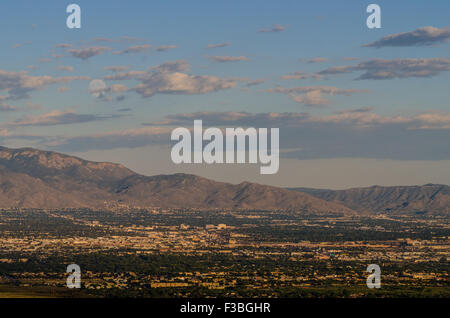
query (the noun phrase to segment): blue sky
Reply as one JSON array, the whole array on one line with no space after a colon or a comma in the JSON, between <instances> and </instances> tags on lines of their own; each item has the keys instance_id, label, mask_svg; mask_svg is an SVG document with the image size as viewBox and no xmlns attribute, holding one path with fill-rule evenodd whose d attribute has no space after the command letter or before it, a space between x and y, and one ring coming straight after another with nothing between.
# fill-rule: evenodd
<instances>
[{"instance_id":1,"label":"blue sky","mask_svg":"<svg viewBox=\"0 0 450 318\"><path fill-rule=\"evenodd\" d=\"M236 182L247 180L284 186L347 187L380 184L450 183L450 132L450 36L449 25L450 1L333 1L73 1L81 6L82 28L75 30L66 28L66 7L71 1L4 1L0 5L3 15L0 23L3 48L0 53L0 144L12 147L30 146L75 154L88 159L120 162L144 174L190 172L221 180ZM176 125L192 126L191 112L208 125L227 126L280 127L280 141L284 156L278 176L260 177L257 167L177 166L170 163L168 133ZM366 6L376 2L382 9L382 29L367 29ZM99 94L89 93L89 83L95 79L105 81L106 89ZM126 79L111 79L118 74L127 75ZM124 68L111 71L111 66Z\"/></svg>"}]
</instances>

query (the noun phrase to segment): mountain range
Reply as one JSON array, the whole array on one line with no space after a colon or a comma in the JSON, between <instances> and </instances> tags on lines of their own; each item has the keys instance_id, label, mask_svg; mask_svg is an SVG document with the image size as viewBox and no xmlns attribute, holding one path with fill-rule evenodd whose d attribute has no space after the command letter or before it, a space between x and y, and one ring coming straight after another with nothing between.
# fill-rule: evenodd
<instances>
[{"instance_id":1,"label":"mountain range","mask_svg":"<svg viewBox=\"0 0 450 318\"><path fill-rule=\"evenodd\" d=\"M235 185L211 180L192 175L182 174L147 176L138 174L119 164L87 161L76 157L49 151L42 151L30 148L14 149L0 147L0 208L22 207L27 208L102 208L116 204L138 207L188 208L209 209L287 209L315 213L355 213L355 211L340 204L323 200L302 192L245 182Z\"/></svg>"},{"instance_id":2,"label":"mountain range","mask_svg":"<svg viewBox=\"0 0 450 318\"><path fill-rule=\"evenodd\" d=\"M450 215L450 188L448 185L432 184L427 184L420 186L387 186L389 187L377 186L340 190L333 190L302 188L291 188L294 190L310 194L318 198L323 199L329 202L337 202L361 213L410 213L419 214Z\"/></svg>"},{"instance_id":3,"label":"mountain range","mask_svg":"<svg viewBox=\"0 0 450 318\"><path fill-rule=\"evenodd\" d=\"M49 151L43 151L31 148L12 149L0 146L0 208L11 208L15 207L28 208L104 208L116 205L140 207L218 209L294 210L303 213L344 214L348 215L366 213L420 213L449 214L450 204L450 194L449 187L445 185L431 185L404 187L375 187L344 190L326 190L303 188L286 189L247 182L233 184L215 181L193 175L185 174L146 176L136 173L120 164L89 161L76 157Z\"/></svg>"}]
</instances>

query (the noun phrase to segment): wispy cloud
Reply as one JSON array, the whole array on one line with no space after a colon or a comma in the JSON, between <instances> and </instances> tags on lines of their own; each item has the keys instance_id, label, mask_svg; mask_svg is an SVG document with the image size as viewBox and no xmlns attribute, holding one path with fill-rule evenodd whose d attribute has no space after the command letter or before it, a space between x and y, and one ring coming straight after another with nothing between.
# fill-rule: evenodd
<instances>
[{"instance_id":1,"label":"wispy cloud","mask_svg":"<svg viewBox=\"0 0 450 318\"><path fill-rule=\"evenodd\" d=\"M367 93L367 90L351 89L341 89L336 87L330 86L307 86L287 88L279 86L278 87L270 89L263 90L263 92L274 93L279 93L288 95L293 101L309 106L321 106L329 104L329 101L321 96L324 94L331 96L336 95L344 95L348 96L357 93Z\"/></svg>"},{"instance_id":2,"label":"wispy cloud","mask_svg":"<svg viewBox=\"0 0 450 318\"><path fill-rule=\"evenodd\" d=\"M117 41L117 40L112 38L98 37L99 38L95 38L91 41L95 42L100 43L112 43Z\"/></svg>"},{"instance_id":3,"label":"wispy cloud","mask_svg":"<svg viewBox=\"0 0 450 318\"><path fill-rule=\"evenodd\" d=\"M201 112L174 114L165 116L164 120L143 124L149 126L181 126L191 125L195 119L202 119L208 125L226 126L231 124L246 126L290 127L295 127L310 123L338 124L347 125L354 128L372 128L378 125L393 124L398 124L409 130L425 130L429 129L442 130L450 130L450 113L436 112L423 113L414 115L392 116L384 116L373 113L374 107L361 107L361 108L338 111L334 114L321 116L313 116L305 112L299 113L293 112L279 113L275 112L265 113L233 112Z\"/></svg>"},{"instance_id":4,"label":"wispy cloud","mask_svg":"<svg viewBox=\"0 0 450 318\"><path fill-rule=\"evenodd\" d=\"M149 44L145 44L143 45L139 45L131 46L121 51L114 52L114 54L134 54L142 52L150 48L152 46Z\"/></svg>"},{"instance_id":5,"label":"wispy cloud","mask_svg":"<svg viewBox=\"0 0 450 318\"><path fill-rule=\"evenodd\" d=\"M357 57L344 57L343 60L346 61L355 61L360 59Z\"/></svg>"},{"instance_id":6,"label":"wispy cloud","mask_svg":"<svg viewBox=\"0 0 450 318\"><path fill-rule=\"evenodd\" d=\"M98 100L104 101L105 102L109 102L113 100L113 96L110 95L115 94L121 94L128 91L128 87L126 85L120 84L113 84L108 87L102 80L103 85L99 85L99 87L93 88L89 88L88 91L91 94ZM125 99L125 96L121 95L115 98L116 101L121 101Z\"/></svg>"},{"instance_id":7,"label":"wispy cloud","mask_svg":"<svg viewBox=\"0 0 450 318\"><path fill-rule=\"evenodd\" d=\"M374 158L408 160L450 160L450 150L448 146L448 139L450 135L450 113L434 112L385 116L374 113L372 107L362 107L356 109L344 110L331 115L315 116L308 113L288 113L206 112L186 113L169 115L159 121L145 124L156 128L161 126L174 127L181 126L190 127L195 119L202 119L204 127L283 127L280 131L280 146L285 156L298 159L333 158ZM302 149L295 151L291 149Z\"/></svg>"},{"instance_id":8,"label":"wispy cloud","mask_svg":"<svg viewBox=\"0 0 450 318\"><path fill-rule=\"evenodd\" d=\"M328 60L328 58L321 57L318 57L314 58L307 60L307 63L311 64L318 63L327 62Z\"/></svg>"},{"instance_id":9,"label":"wispy cloud","mask_svg":"<svg viewBox=\"0 0 450 318\"><path fill-rule=\"evenodd\" d=\"M57 66L57 69L60 70L71 72L75 71L73 70L75 69L71 66Z\"/></svg>"},{"instance_id":10,"label":"wispy cloud","mask_svg":"<svg viewBox=\"0 0 450 318\"><path fill-rule=\"evenodd\" d=\"M208 59L214 62L224 63L227 62L232 62L245 61L249 61L249 59L247 57L243 56L209 56Z\"/></svg>"},{"instance_id":11,"label":"wispy cloud","mask_svg":"<svg viewBox=\"0 0 450 318\"><path fill-rule=\"evenodd\" d=\"M287 28L279 24L275 24L270 28L265 28L258 31L261 33L272 33L281 32L285 30Z\"/></svg>"},{"instance_id":12,"label":"wispy cloud","mask_svg":"<svg viewBox=\"0 0 450 318\"><path fill-rule=\"evenodd\" d=\"M12 47L12 48L16 49L14 48L19 48L24 46L25 45L31 44L31 42L27 41L28 42L14 44Z\"/></svg>"},{"instance_id":13,"label":"wispy cloud","mask_svg":"<svg viewBox=\"0 0 450 318\"><path fill-rule=\"evenodd\" d=\"M72 48L72 45L67 43L61 43L54 46L57 48L63 48L67 49Z\"/></svg>"},{"instance_id":14,"label":"wispy cloud","mask_svg":"<svg viewBox=\"0 0 450 318\"><path fill-rule=\"evenodd\" d=\"M104 67L104 69L109 71L116 72L121 72L126 70L130 68L127 66L106 66L108 67Z\"/></svg>"},{"instance_id":15,"label":"wispy cloud","mask_svg":"<svg viewBox=\"0 0 450 318\"><path fill-rule=\"evenodd\" d=\"M100 55L106 52L111 50L111 48L107 47L99 46L97 47L90 47L79 49L69 49L68 52L74 57L79 58L83 60L85 60L94 56Z\"/></svg>"},{"instance_id":16,"label":"wispy cloud","mask_svg":"<svg viewBox=\"0 0 450 318\"><path fill-rule=\"evenodd\" d=\"M425 58L423 59L396 59L392 60L382 59L374 59L350 66L338 66L329 68L318 73L321 75L327 75L349 73L359 71L364 72L357 79L363 80L372 79L378 80L400 78L423 77L431 77L436 76L443 72L450 70L450 58Z\"/></svg>"},{"instance_id":17,"label":"wispy cloud","mask_svg":"<svg viewBox=\"0 0 450 318\"><path fill-rule=\"evenodd\" d=\"M359 108L355 109L352 109L342 110L335 112L338 114L355 113L365 113L370 112L374 110L374 107L368 106Z\"/></svg>"},{"instance_id":18,"label":"wispy cloud","mask_svg":"<svg viewBox=\"0 0 450 318\"><path fill-rule=\"evenodd\" d=\"M269 127L276 127L290 125L296 125L309 116L307 113L260 113L238 112L211 112L206 111L202 112L186 113L168 115L162 120L151 123L143 123L147 126L187 126L192 125L193 121L197 119L202 119L205 124L212 126L227 126L231 125L238 126Z\"/></svg>"},{"instance_id":19,"label":"wispy cloud","mask_svg":"<svg viewBox=\"0 0 450 318\"><path fill-rule=\"evenodd\" d=\"M167 51L173 49L177 48L177 45L161 45L156 48L156 51L161 52Z\"/></svg>"},{"instance_id":20,"label":"wispy cloud","mask_svg":"<svg viewBox=\"0 0 450 318\"><path fill-rule=\"evenodd\" d=\"M127 42L135 42L142 41L144 40L139 38L127 36L122 36L118 38L116 38L98 37L93 39L92 42L101 43L108 43Z\"/></svg>"},{"instance_id":21,"label":"wispy cloud","mask_svg":"<svg viewBox=\"0 0 450 318\"><path fill-rule=\"evenodd\" d=\"M367 44L363 45L363 47L373 47L377 48L386 47L398 47L421 46L427 46L434 45L450 41L450 28L443 28L441 29L430 26L426 26L413 31L394 34L386 36L377 41Z\"/></svg>"},{"instance_id":22,"label":"wispy cloud","mask_svg":"<svg viewBox=\"0 0 450 318\"><path fill-rule=\"evenodd\" d=\"M324 98L323 99L322 92L319 90L312 90L306 92L302 95L294 94L296 93L290 93L289 96L292 100L298 103L303 104L307 106L313 106L328 105L330 101Z\"/></svg>"},{"instance_id":23,"label":"wispy cloud","mask_svg":"<svg viewBox=\"0 0 450 318\"><path fill-rule=\"evenodd\" d=\"M39 63L49 63L53 61L52 58L41 58L37 61L39 61Z\"/></svg>"},{"instance_id":24,"label":"wispy cloud","mask_svg":"<svg viewBox=\"0 0 450 318\"><path fill-rule=\"evenodd\" d=\"M7 112L16 111L17 109L18 108L14 106L9 104L5 104L0 101L0 112Z\"/></svg>"},{"instance_id":25,"label":"wispy cloud","mask_svg":"<svg viewBox=\"0 0 450 318\"><path fill-rule=\"evenodd\" d=\"M70 90L70 88L66 86L61 86L63 87L59 87L57 90L58 94L59 93L65 92Z\"/></svg>"},{"instance_id":26,"label":"wispy cloud","mask_svg":"<svg viewBox=\"0 0 450 318\"><path fill-rule=\"evenodd\" d=\"M41 115L35 116L26 116L20 119L6 123L5 126L13 127L22 126L50 126L83 123L104 120L119 117L119 115L106 115L84 114L79 114L72 110L67 110L63 112L58 110L54 110L52 111Z\"/></svg>"},{"instance_id":27,"label":"wispy cloud","mask_svg":"<svg viewBox=\"0 0 450 318\"><path fill-rule=\"evenodd\" d=\"M87 80L90 78L86 76L66 76L62 77L40 76L34 76L28 75L27 71L17 72L11 72L0 70L0 91L6 91L8 94L8 99L17 99L24 98L28 97L28 93L35 90L41 89L48 85L52 84L63 83L67 83L71 82L75 80Z\"/></svg>"},{"instance_id":28,"label":"wispy cloud","mask_svg":"<svg viewBox=\"0 0 450 318\"><path fill-rule=\"evenodd\" d=\"M245 81L246 83L246 85L244 86L249 87L259 85L265 82L267 80L265 79L257 79L253 80L249 79Z\"/></svg>"},{"instance_id":29,"label":"wispy cloud","mask_svg":"<svg viewBox=\"0 0 450 318\"><path fill-rule=\"evenodd\" d=\"M103 78L106 80L128 80L136 78L143 75L147 74L147 71L138 71L130 70L132 71L123 72L119 72L111 75L107 75Z\"/></svg>"},{"instance_id":30,"label":"wispy cloud","mask_svg":"<svg viewBox=\"0 0 450 318\"><path fill-rule=\"evenodd\" d=\"M170 135L171 129L166 127L144 127L142 128L112 131L98 134L92 134L76 136L55 138L46 143L46 147L60 151L68 151L72 152L77 151L100 150L122 148L134 148L152 145L170 145Z\"/></svg>"},{"instance_id":31,"label":"wispy cloud","mask_svg":"<svg viewBox=\"0 0 450 318\"><path fill-rule=\"evenodd\" d=\"M207 49L221 48L224 47L230 46L233 44L230 42L226 42L222 43L214 44L209 44L207 45Z\"/></svg>"},{"instance_id":32,"label":"wispy cloud","mask_svg":"<svg viewBox=\"0 0 450 318\"><path fill-rule=\"evenodd\" d=\"M43 142L49 139L45 136L38 135L36 134L30 134L20 133L13 131L9 130L6 128L0 128L0 141L2 144L9 141L22 140L34 141Z\"/></svg>"},{"instance_id":33,"label":"wispy cloud","mask_svg":"<svg viewBox=\"0 0 450 318\"><path fill-rule=\"evenodd\" d=\"M432 112L385 116L374 113L371 107L362 107L355 109L343 110L330 115L314 116L308 113L280 113L276 112L264 113L234 112L203 112L176 114L169 115L159 121L143 124L148 127L74 136L23 136L23 138L40 139L44 147L62 151L85 151L96 149L132 148L153 145L170 146L170 134L173 128L179 126L190 127L195 119L202 119L204 126L229 127L284 127L280 132L280 146L284 156L299 159L332 158L372 158L406 160L450 160L448 141L450 134L450 113ZM0 130L0 138L6 140L20 137L3 126Z\"/></svg>"},{"instance_id":34,"label":"wispy cloud","mask_svg":"<svg viewBox=\"0 0 450 318\"><path fill-rule=\"evenodd\" d=\"M280 79L285 80L299 80L314 79L318 80L322 78L322 75L318 74L312 74L300 71L285 75L280 77Z\"/></svg>"}]
</instances>

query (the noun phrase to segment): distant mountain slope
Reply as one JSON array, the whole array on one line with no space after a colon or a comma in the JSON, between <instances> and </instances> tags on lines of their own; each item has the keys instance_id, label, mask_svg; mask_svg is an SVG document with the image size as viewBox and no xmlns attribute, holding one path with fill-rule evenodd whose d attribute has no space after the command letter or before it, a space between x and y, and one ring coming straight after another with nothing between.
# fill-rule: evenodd
<instances>
[{"instance_id":1,"label":"distant mountain slope","mask_svg":"<svg viewBox=\"0 0 450 318\"><path fill-rule=\"evenodd\" d=\"M331 202L340 203L356 211L376 213L380 212L399 213L407 213L450 214L450 187L446 185L428 184L421 186L391 186L389 187L375 186L364 188L356 188L345 190L326 190L303 188L296 188L292 189L313 195L318 198Z\"/></svg>"},{"instance_id":2,"label":"distant mountain slope","mask_svg":"<svg viewBox=\"0 0 450 318\"><path fill-rule=\"evenodd\" d=\"M70 178L86 182L101 183L116 181L136 173L119 164L100 162L92 162L71 156L48 151L42 151L30 148L14 149L5 148L0 146L0 167L12 172L23 173L28 175L34 177L49 181L55 178Z\"/></svg>"},{"instance_id":3,"label":"distant mountain slope","mask_svg":"<svg viewBox=\"0 0 450 318\"><path fill-rule=\"evenodd\" d=\"M53 152L36 150L31 148L15 149L0 147L0 208L18 207L37 208L74 208L81 207L100 208L118 203L131 206L213 209L217 208L270 209L290 209L306 213L356 213L349 208L337 203L328 202L305 193L245 182L237 185L218 182L191 175L182 174L151 176L139 175L119 164L90 162L79 158Z\"/></svg>"},{"instance_id":4,"label":"distant mountain slope","mask_svg":"<svg viewBox=\"0 0 450 318\"><path fill-rule=\"evenodd\" d=\"M125 202L132 204L136 203L160 206L173 207L222 208L267 209L293 209L308 212L323 213L334 212L355 213L349 209L339 204L330 203L307 194L284 189L245 182L237 185L213 181L192 175L179 174L148 177L136 175L128 177L121 181L117 189L118 197Z\"/></svg>"}]
</instances>

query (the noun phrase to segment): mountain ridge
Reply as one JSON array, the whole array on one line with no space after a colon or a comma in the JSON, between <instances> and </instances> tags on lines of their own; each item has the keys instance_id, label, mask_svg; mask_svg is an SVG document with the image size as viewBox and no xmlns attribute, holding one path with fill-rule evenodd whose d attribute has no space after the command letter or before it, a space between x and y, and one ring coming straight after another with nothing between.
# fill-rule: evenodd
<instances>
[{"instance_id":1,"label":"mountain ridge","mask_svg":"<svg viewBox=\"0 0 450 318\"><path fill-rule=\"evenodd\" d=\"M43 151L32 148L12 149L0 146L0 208L22 207L27 208L104 208L114 204L137 207L187 208L210 209L278 209L283 210L290 209L307 213L334 213L355 214L356 212L342 205L316 198L308 194L275 187L246 182L237 185L215 181L193 175L183 174L147 176L136 173L120 164L105 162L92 162L77 157L50 151Z\"/></svg>"},{"instance_id":2,"label":"mountain ridge","mask_svg":"<svg viewBox=\"0 0 450 318\"><path fill-rule=\"evenodd\" d=\"M329 202L334 202L342 204L352 209L368 213L406 213L425 214L450 215L450 186L442 184L431 184L429 183L421 186L417 185L405 186L381 186L377 185L369 187L354 188L341 190L318 189L308 188L289 188L292 190L303 192L325 200Z\"/></svg>"},{"instance_id":3,"label":"mountain ridge","mask_svg":"<svg viewBox=\"0 0 450 318\"><path fill-rule=\"evenodd\" d=\"M180 173L149 176L139 174L120 164L108 162L94 162L70 155L30 148L13 149L0 146L0 208L109 208L116 205L140 207L219 209L293 210L305 213L340 213L353 215L358 214L399 213L443 215L450 215L450 189L449 185L429 184L421 186L376 186L338 190L303 188L282 188L247 182L233 184L211 180L193 175Z\"/></svg>"}]
</instances>

